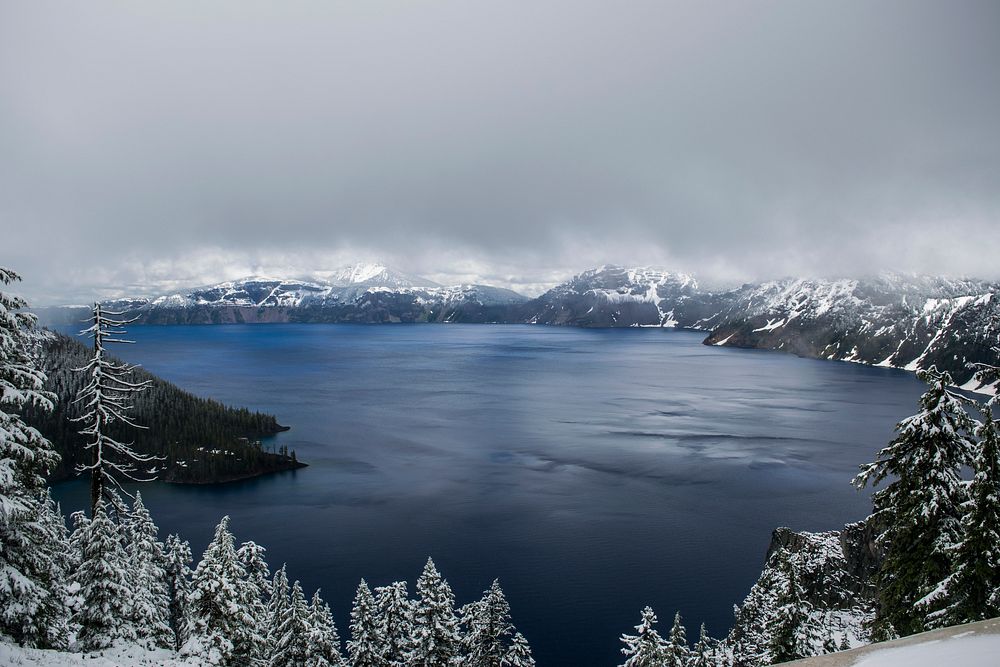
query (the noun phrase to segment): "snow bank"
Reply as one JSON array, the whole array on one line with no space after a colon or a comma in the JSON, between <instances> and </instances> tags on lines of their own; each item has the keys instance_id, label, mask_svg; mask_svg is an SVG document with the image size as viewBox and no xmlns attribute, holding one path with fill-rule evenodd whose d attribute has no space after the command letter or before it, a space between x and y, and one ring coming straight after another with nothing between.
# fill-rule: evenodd
<instances>
[{"instance_id":1,"label":"snow bank","mask_svg":"<svg viewBox=\"0 0 1000 667\"><path fill-rule=\"evenodd\" d=\"M790 667L997 667L1000 663L1000 617L994 619L936 630L911 636L898 640L870 645L857 649L786 663Z\"/></svg>"},{"instance_id":2,"label":"snow bank","mask_svg":"<svg viewBox=\"0 0 1000 667\"><path fill-rule=\"evenodd\" d=\"M162 649L148 650L135 646L120 646L102 651L84 654L34 649L28 649L5 643L0 643L0 665L14 667L136 667L148 666L169 667L208 667L199 660L178 658L174 652Z\"/></svg>"}]
</instances>

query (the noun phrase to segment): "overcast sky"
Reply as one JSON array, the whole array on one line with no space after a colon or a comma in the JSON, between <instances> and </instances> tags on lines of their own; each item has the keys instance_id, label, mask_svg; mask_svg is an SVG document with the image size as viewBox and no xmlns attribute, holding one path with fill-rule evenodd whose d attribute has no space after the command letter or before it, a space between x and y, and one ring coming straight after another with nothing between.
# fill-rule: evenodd
<instances>
[{"instance_id":1,"label":"overcast sky","mask_svg":"<svg viewBox=\"0 0 1000 667\"><path fill-rule=\"evenodd\" d=\"M274 2L60 2L0 0L0 260L25 276L22 292L39 303L84 300L98 294L154 292L257 273L297 275L371 258L445 282L481 280L533 293L576 272L606 262L665 266L727 280L795 274L840 275L895 270L1000 278L1000 3L951 1L707 2L626 1Z\"/></svg>"}]
</instances>

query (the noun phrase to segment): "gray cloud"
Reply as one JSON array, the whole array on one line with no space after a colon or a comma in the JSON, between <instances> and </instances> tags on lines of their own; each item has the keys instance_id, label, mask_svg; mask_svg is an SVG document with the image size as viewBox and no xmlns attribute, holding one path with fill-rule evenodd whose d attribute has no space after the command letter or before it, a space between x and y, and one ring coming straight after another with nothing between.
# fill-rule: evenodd
<instances>
[{"instance_id":1,"label":"gray cloud","mask_svg":"<svg viewBox=\"0 0 1000 667\"><path fill-rule=\"evenodd\" d=\"M889 269L996 277L1000 238L1000 7L996 2L605 2L574 0L563 2L212 2L86 3L4 2L0 10L0 260L26 275L25 292L43 302L212 281L246 273L319 269L357 258L373 258L441 280L485 278L531 292L595 263L653 263L726 279L781 275L863 273Z\"/></svg>"}]
</instances>

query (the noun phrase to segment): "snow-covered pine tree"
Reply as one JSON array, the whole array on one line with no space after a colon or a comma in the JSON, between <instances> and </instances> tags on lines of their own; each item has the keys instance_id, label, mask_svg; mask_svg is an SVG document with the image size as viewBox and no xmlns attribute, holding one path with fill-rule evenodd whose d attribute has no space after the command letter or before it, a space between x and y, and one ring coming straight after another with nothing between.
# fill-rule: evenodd
<instances>
[{"instance_id":1,"label":"snow-covered pine tree","mask_svg":"<svg viewBox=\"0 0 1000 667\"><path fill-rule=\"evenodd\" d=\"M535 663L528 642L520 632L516 632L504 658L501 663L501 667L535 667Z\"/></svg>"},{"instance_id":2,"label":"snow-covered pine tree","mask_svg":"<svg viewBox=\"0 0 1000 667\"><path fill-rule=\"evenodd\" d=\"M37 512L34 528L38 548L35 557L40 566L39 571L45 574L44 580L49 594L38 600L38 613L23 625L25 633L23 640L27 645L58 649L65 649L68 643L70 610L68 588L70 575L75 565L71 552L65 520L57 503L53 500L47 488L39 498L36 506Z\"/></svg>"},{"instance_id":3,"label":"snow-covered pine tree","mask_svg":"<svg viewBox=\"0 0 1000 667\"><path fill-rule=\"evenodd\" d=\"M717 663L716 653L712 641L707 632L705 624L701 623L699 638L691 652L690 667L716 667Z\"/></svg>"},{"instance_id":4,"label":"snow-covered pine tree","mask_svg":"<svg viewBox=\"0 0 1000 667\"><path fill-rule=\"evenodd\" d=\"M271 575L265 557L266 549L250 540L242 544L237 552L237 556L246 573L246 582L250 611L262 633L266 637L269 625L268 606L271 596ZM266 658L266 641L259 644L260 654L254 658L262 660Z\"/></svg>"},{"instance_id":5,"label":"snow-covered pine tree","mask_svg":"<svg viewBox=\"0 0 1000 667\"><path fill-rule=\"evenodd\" d=\"M314 594L309 607L309 622L310 632L306 665L310 667L348 667L341 653L341 641L328 605L321 599L319 589Z\"/></svg>"},{"instance_id":6,"label":"snow-covered pine tree","mask_svg":"<svg viewBox=\"0 0 1000 667\"><path fill-rule=\"evenodd\" d=\"M91 476L91 499L92 513L101 498L110 503L118 497L116 491L121 489L122 480L145 481L155 479L155 466L148 469L147 464L156 461L158 457L139 454L131 445L111 437L110 430L117 423L143 429L130 416L132 396L146 388L151 381L132 382L129 378L134 366L115 362L107 357L106 344L132 342L119 337L126 333L122 327L133 320L114 319L122 314L105 311L99 303L95 303L90 327L80 333L89 335L93 340L93 355L87 365L73 370L86 374L88 378L75 401L82 406L83 414L73 420L84 425L80 433L89 439L84 447L92 453L91 463L77 465L77 472L89 472Z\"/></svg>"},{"instance_id":7,"label":"snow-covered pine tree","mask_svg":"<svg viewBox=\"0 0 1000 667\"><path fill-rule=\"evenodd\" d=\"M27 306L26 301L0 290L0 631L22 643L43 646L60 647L67 638L55 636L64 623L67 610L63 604L65 580L47 545L49 531L39 522L39 517L45 510L39 506L45 486L45 474L59 460L49 442L35 429L24 423L18 412L30 405L51 410L54 396L43 389L46 377L38 366L34 352L36 342L32 333L35 317L21 310ZM0 267L0 287L21 280L13 271Z\"/></svg>"},{"instance_id":8,"label":"snow-covered pine tree","mask_svg":"<svg viewBox=\"0 0 1000 667\"><path fill-rule=\"evenodd\" d=\"M169 612L168 623L174 634L175 640L174 648L178 651L188 638L189 619L188 614L188 598L191 588L191 572L192 556L189 543L183 540L176 534L172 534L167 537L165 545L165 570L169 603Z\"/></svg>"},{"instance_id":9,"label":"snow-covered pine tree","mask_svg":"<svg viewBox=\"0 0 1000 667\"><path fill-rule=\"evenodd\" d=\"M273 655L276 646L281 638L280 627L284 619L285 610L289 603L290 588L284 563L281 568L275 571L271 587L271 597L267 607L267 625L265 629L266 645L265 651L268 656Z\"/></svg>"},{"instance_id":10,"label":"snow-covered pine tree","mask_svg":"<svg viewBox=\"0 0 1000 667\"><path fill-rule=\"evenodd\" d=\"M86 650L95 650L109 647L118 640L133 641L136 635L132 624L133 612L133 594L129 572L129 564L124 550L119 526L106 514L104 500L99 500L97 510L92 519L83 526L80 541L83 550L80 567L73 576L79 587L78 595L82 598L81 607L74 620L80 627L77 639L80 647Z\"/></svg>"},{"instance_id":11,"label":"snow-covered pine tree","mask_svg":"<svg viewBox=\"0 0 1000 667\"><path fill-rule=\"evenodd\" d=\"M310 613L306 603L300 583L296 581L292 584L289 603L284 609L282 620L279 626L278 633L280 637L268 662L268 667L306 667L309 653L309 643L311 636L311 629L309 623Z\"/></svg>"},{"instance_id":12,"label":"snow-covered pine tree","mask_svg":"<svg viewBox=\"0 0 1000 667\"><path fill-rule=\"evenodd\" d=\"M690 659L690 651L686 636L686 630L683 625L680 613L676 612L671 630L669 636L666 662L665 663L666 667L687 667L687 664Z\"/></svg>"},{"instance_id":13,"label":"snow-covered pine tree","mask_svg":"<svg viewBox=\"0 0 1000 667\"><path fill-rule=\"evenodd\" d=\"M621 640L625 645L622 652L626 659L621 667L665 667L669 648L654 626L659 622L651 607L647 606L642 610L640 623L635 627L636 631L635 635L622 634Z\"/></svg>"},{"instance_id":14,"label":"snow-covered pine tree","mask_svg":"<svg viewBox=\"0 0 1000 667\"><path fill-rule=\"evenodd\" d=\"M1000 434L990 406L982 406L984 420L976 432L980 444L973 464L974 477L969 488L969 500L961 525L962 541L954 548L954 571L925 600L944 607L928 617L928 626L935 627L961 624L1000 616Z\"/></svg>"},{"instance_id":15,"label":"snow-covered pine tree","mask_svg":"<svg viewBox=\"0 0 1000 667\"><path fill-rule=\"evenodd\" d=\"M953 384L951 375L933 368L918 372L918 377L931 386L920 399L921 411L896 425L897 437L878 453L877 460L864 466L854 481L855 486L877 485L890 475L897 479L873 494L874 511L871 520L886 528L877 541L887 551L876 580L878 601L873 634L881 637L895 632L903 636L922 631L925 627L925 615L936 611L937 607L917 604L951 573L951 555L960 538L962 506L968 496L960 473L963 466L973 463L975 444L970 437L975 424L965 409L970 400L948 388Z\"/></svg>"},{"instance_id":16,"label":"snow-covered pine tree","mask_svg":"<svg viewBox=\"0 0 1000 667\"><path fill-rule=\"evenodd\" d=\"M774 617L769 624L768 631L770 635L770 659L768 664L777 664L811 656L816 653L814 647L818 639L810 618L811 606L803 598L789 554L783 549L777 554L787 582L787 587L777 600L778 606Z\"/></svg>"},{"instance_id":17,"label":"snow-covered pine tree","mask_svg":"<svg viewBox=\"0 0 1000 667\"><path fill-rule=\"evenodd\" d=\"M246 574L236 555L233 536L229 529L229 517L225 516L218 525L214 537L193 574L188 604L191 621L188 639L182 649L182 654L198 657L214 665L235 667L254 664L254 656L259 654L259 644L263 638L249 609L250 597L246 583Z\"/></svg>"},{"instance_id":18,"label":"snow-covered pine tree","mask_svg":"<svg viewBox=\"0 0 1000 667\"><path fill-rule=\"evenodd\" d=\"M411 651L411 639L413 632L413 606L408 597L407 582L399 581L386 586L376 588L375 593L378 628L378 634L381 641L381 655L386 667L405 667L408 663L409 655Z\"/></svg>"},{"instance_id":19,"label":"snow-covered pine tree","mask_svg":"<svg viewBox=\"0 0 1000 667\"><path fill-rule=\"evenodd\" d=\"M450 585L441 577L432 559L429 558L417 583L416 589L418 597L414 613L414 625L413 650L411 656L411 667L447 667L459 659L460 636L458 629L458 621L454 608L454 596Z\"/></svg>"},{"instance_id":20,"label":"snow-covered pine tree","mask_svg":"<svg viewBox=\"0 0 1000 667\"><path fill-rule=\"evenodd\" d=\"M347 649L349 661L352 667L379 667L383 664L382 651L383 642L379 636L375 600L365 580L360 580L353 603L350 619L350 630L351 636L347 643Z\"/></svg>"},{"instance_id":21,"label":"snow-covered pine tree","mask_svg":"<svg viewBox=\"0 0 1000 667\"><path fill-rule=\"evenodd\" d=\"M158 529L142 501L141 494L137 492L128 521L126 550L133 582L132 620L138 640L150 647L170 647L176 642L170 626L170 600L167 577L165 568L164 545L157 540Z\"/></svg>"},{"instance_id":22,"label":"snow-covered pine tree","mask_svg":"<svg viewBox=\"0 0 1000 667\"><path fill-rule=\"evenodd\" d=\"M494 580L491 586L484 594L480 601L470 606L471 612L464 644L467 652L464 664L473 667L500 667L514 632L510 616L510 607L500 586L498 580Z\"/></svg>"}]
</instances>

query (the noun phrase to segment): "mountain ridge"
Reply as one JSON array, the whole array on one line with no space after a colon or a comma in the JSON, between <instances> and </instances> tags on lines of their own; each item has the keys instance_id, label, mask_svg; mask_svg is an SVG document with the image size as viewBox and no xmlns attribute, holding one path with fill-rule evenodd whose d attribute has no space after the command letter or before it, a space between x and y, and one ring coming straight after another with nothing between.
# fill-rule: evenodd
<instances>
[{"instance_id":1,"label":"mountain ridge","mask_svg":"<svg viewBox=\"0 0 1000 667\"><path fill-rule=\"evenodd\" d=\"M861 278L785 278L725 288L703 288L693 275L649 267L624 267L610 264L584 271L532 299L507 289L485 285L442 286L374 263L330 271L322 281L257 277L227 282L173 295L108 300L102 303L148 324L206 324L286 322L337 322L378 323L413 322L537 324L590 327L679 327L707 332L704 344L783 351L806 357L854 362L914 371L934 366L952 373L957 385L970 390L996 391L996 385L979 387L968 364L1000 362L1000 283L982 280L887 273ZM56 309L37 311L49 323L58 312L82 314L82 309Z\"/></svg>"}]
</instances>

